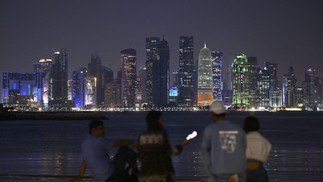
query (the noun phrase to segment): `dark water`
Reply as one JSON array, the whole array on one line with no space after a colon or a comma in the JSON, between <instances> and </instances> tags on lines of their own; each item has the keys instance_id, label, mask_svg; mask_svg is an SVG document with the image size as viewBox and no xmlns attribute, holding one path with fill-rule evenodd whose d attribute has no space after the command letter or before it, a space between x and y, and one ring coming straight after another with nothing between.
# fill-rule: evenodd
<instances>
[{"instance_id":1,"label":"dark water","mask_svg":"<svg viewBox=\"0 0 323 182\"><path fill-rule=\"evenodd\" d=\"M77 175L81 158L80 153L80 146L88 132L88 125L89 121L75 121L71 120L61 121L0 121L0 174L9 173L40 174ZM299 112L282 112L278 113L258 112L254 114L261 120L261 132L271 141L273 148L266 166L270 177L270 181L292 182L296 181L323 182L323 113ZM170 140L173 145L181 143L188 133L190 133L194 130L201 134L205 126L211 122L207 112L164 112L165 124ZM106 128L107 137L112 140L121 138L132 139L136 139L139 133L145 129L145 112L129 112L127 113L107 113L110 119L104 121ZM201 135L199 135L190 145L186 147L181 155L173 158L176 174L178 178L188 178L205 177L205 172L203 167L200 149ZM244 113L229 113L228 118L235 123L242 126L243 120L249 113ZM112 147L111 156L115 153L116 149ZM0 181L4 179L0 177Z\"/></svg>"}]
</instances>

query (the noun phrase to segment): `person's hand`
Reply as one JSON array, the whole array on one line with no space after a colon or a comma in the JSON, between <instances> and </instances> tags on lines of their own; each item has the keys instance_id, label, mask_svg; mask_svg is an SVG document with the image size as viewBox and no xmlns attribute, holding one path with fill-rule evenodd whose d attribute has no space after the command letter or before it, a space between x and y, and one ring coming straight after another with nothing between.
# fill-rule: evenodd
<instances>
[{"instance_id":1,"label":"person's hand","mask_svg":"<svg viewBox=\"0 0 323 182\"><path fill-rule=\"evenodd\" d=\"M182 142L181 146L182 144L182 147L184 147L192 142L190 141L192 140L186 140L186 139Z\"/></svg>"}]
</instances>

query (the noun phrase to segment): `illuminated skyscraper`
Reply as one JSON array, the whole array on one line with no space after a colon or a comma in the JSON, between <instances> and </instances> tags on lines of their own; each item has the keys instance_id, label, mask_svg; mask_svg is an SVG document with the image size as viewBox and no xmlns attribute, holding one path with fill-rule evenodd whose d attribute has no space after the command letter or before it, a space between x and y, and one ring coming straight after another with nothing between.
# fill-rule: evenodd
<instances>
[{"instance_id":1,"label":"illuminated skyscraper","mask_svg":"<svg viewBox=\"0 0 323 182\"><path fill-rule=\"evenodd\" d=\"M290 66L289 69L288 73L283 76L282 91L282 97L283 95L282 103L284 107L297 107L297 101L296 96L297 90L297 86L296 84L297 80L295 75L294 70L292 66Z\"/></svg>"},{"instance_id":2,"label":"illuminated skyscraper","mask_svg":"<svg viewBox=\"0 0 323 182\"><path fill-rule=\"evenodd\" d=\"M179 77L178 84L179 93L178 98L178 105L181 106L193 106L194 104L196 83L194 79L194 63L193 59L194 55L194 47L193 36L180 36L179 39L179 64L178 79Z\"/></svg>"},{"instance_id":3,"label":"illuminated skyscraper","mask_svg":"<svg viewBox=\"0 0 323 182\"><path fill-rule=\"evenodd\" d=\"M146 93L146 97L148 106L155 106L159 107L168 105L168 94L170 74L169 71L169 63L170 59L169 48L168 42L164 39L160 41L160 38L156 37L146 38L146 89L147 89Z\"/></svg>"},{"instance_id":4,"label":"illuminated skyscraper","mask_svg":"<svg viewBox=\"0 0 323 182\"><path fill-rule=\"evenodd\" d=\"M103 78L101 61L101 57L97 54L92 54L91 57L91 61L92 62L88 63L88 76L93 77L95 77L97 81L96 86L97 86L95 95L98 97L95 99L97 104L100 105L104 103L104 88L105 84Z\"/></svg>"},{"instance_id":5,"label":"illuminated skyscraper","mask_svg":"<svg viewBox=\"0 0 323 182\"><path fill-rule=\"evenodd\" d=\"M277 74L277 64L268 62L265 62L264 65L264 67L268 70L269 74L269 80L270 78L269 87L269 104L271 107L280 106L281 106L281 98L279 93L280 91L280 89L278 89Z\"/></svg>"},{"instance_id":6,"label":"illuminated skyscraper","mask_svg":"<svg viewBox=\"0 0 323 182\"><path fill-rule=\"evenodd\" d=\"M122 102L122 107L129 108L133 108L135 104L135 96L136 76L136 50L134 49L126 49L119 52L121 53L122 73L122 87L121 85L122 91L121 89L122 96L121 94Z\"/></svg>"},{"instance_id":7,"label":"illuminated skyscraper","mask_svg":"<svg viewBox=\"0 0 323 182\"><path fill-rule=\"evenodd\" d=\"M77 108L81 108L85 106L85 85L85 79L88 75L87 70L88 69L84 67L73 71L72 76L72 100L74 101L75 105Z\"/></svg>"},{"instance_id":8,"label":"illuminated skyscraper","mask_svg":"<svg viewBox=\"0 0 323 182\"><path fill-rule=\"evenodd\" d=\"M67 84L68 78L68 55L66 50L62 49L61 51L58 51L54 53L54 61L50 70L50 74L49 95L49 109L54 110L65 110L69 109L68 106L67 100L68 88Z\"/></svg>"},{"instance_id":9,"label":"illuminated skyscraper","mask_svg":"<svg viewBox=\"0 0 323 182\"><path fill-rule=\"evenodd\" d=\"M257 66L257 57L250 57L250 55L247 59L249 63L249 67L250 81L250 92L249 99L250 107L252 107L256 108L258 105L259 100L258 99L257 86L258 72L259 68Z\"/></svg>"},{"instance_id":10,"label":"illuminated skyscraper","mask_svg":"<svg viewBox=\"0 0 323 182\"><path fill-rule=\"evenodd\" d=\"M141 95L142 102L143 104L147 104L146 93L147 92L146 89L146 77L147 79L146 72L146 68L144 68L140 67L139 72L139 77L140 83L139 87Z\"/></svg>"},{"instance_id":11,"label":"illuminated skyscraper","mask_svg":"<svg viewBox=\"0 0 323 182\"><path fill-rule=\"evenodd\" d=\"M316 74L316 70L313 68L309 68L305 73L305 79L303 83L304 97L304 105L306 110L315 110L320 99L320 87L321 87L319 79Z\"/></svg>"},{"instance_id":12,"label":"illuminated skyscraper","mask_svg":"<svg viewBox=\"0 0 323 182\"><path fill-rule=\"evenodd\" d=\"M222 73L223 57L223 53L218 51L212 51L211 56L212 54L212 70L213 88L213 100L216 101L221 101L221 103L223 99L222 95L223 87Z\"/></svg>"},{"instance_id":13,"label":"illuminated skyscraper","mask_svg":"<svg viewBox=\"0 0 323 182\"><path fill-rule=\"evenodd\" d=\"M260 107L264 107L266 108L270 106L269 102L270 84L270 80L269 71L266 66L263 68L258 70L257 90L258 94L258 102L257 106Z\"/></svg>"},{"instance_id":14,"label":"illuminated skyscraper","mask_svg":"<svg viewBox=\"0 0 323 182\"><path fill-rule=\"evenodd\" d=\"M209 106L213 101L213 89L212 68L212 60L211 51L207 48L205 43L204 48L201 49L199 53L198 66L198 75L197 96L197 102L198 106Z\"/></svg>"},{"instance_id":15,"label":"illuminated skyscraper","mask_svg":"<svg viewBox=\"0 0 323 182\"><path fill-rule=\"evenodd\" d=\"M35 63L34 64L34 72L38 72L42 74L42 83L43 83L41 87L41 92L39 92L43 95L41 97L43 105L42 107L47 108L48 108L48 106L49 98L48 100L49 95L48 90L49 90L50 72L52 65L52 59L41 59L39 62Z\"/></svg>"},{"instance_id":16,"label":"illuminated skyscraper","mask_svg":"<svg viewBox=\"0 0 323 182\"><path fill-rule=\"evenodd\" d=\"M250 97L249 99L250 93L250 89L251 83L250 85L251 76L249 68L251 67L250 63L249 63L246 55L244 54L241 54L237 55L233 62L231 66L232 72L232 88L233 94L232 105L233 107L248 108L250 107Z\"/></svg>"}]
</instances>

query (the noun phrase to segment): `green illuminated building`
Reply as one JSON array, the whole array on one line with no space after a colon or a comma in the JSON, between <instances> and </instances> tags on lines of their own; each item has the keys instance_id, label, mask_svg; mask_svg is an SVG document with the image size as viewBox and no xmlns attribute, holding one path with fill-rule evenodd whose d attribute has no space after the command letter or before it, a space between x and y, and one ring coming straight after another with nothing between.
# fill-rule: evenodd
<instances>
[{"instance_id":1,"label":"green illuminated building","mask_svg":"<svg viewBox=\"0 0 323 182\"><path fill-rule=\"evenodd\" d=\"M237 55L234 60L231 66L232 72L232 89L233 93L232 104L233 107L246 108L250 108L251 106L251 102L250 104L252 93L251 95L252 85L252 77L253 75L251 70L250 69L252 66L247 57L245 54L241 53L242 54Z\"/></svg>"}]
</instances>

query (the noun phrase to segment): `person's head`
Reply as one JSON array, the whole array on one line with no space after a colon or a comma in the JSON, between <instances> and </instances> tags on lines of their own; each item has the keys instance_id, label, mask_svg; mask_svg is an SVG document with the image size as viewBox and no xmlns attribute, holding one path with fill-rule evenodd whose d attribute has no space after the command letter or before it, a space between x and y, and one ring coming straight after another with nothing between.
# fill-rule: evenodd
<instances>
[{"instance_id":1,"label":"person's head","mask_svg":"<svg viewBox=\"0 0 323 182\"><path fill-rule=\"evenodd\" d=\"M158 111L149 111L146 117L147 126L148 130L158 130L163 128L163 121L162 112Z\"/></svg>"},{"instance_id":2,"label":"person's head","mask_svg":"<svg viewBox=\"0 0 323 182\"><path fill-rule=\"evenodd\" d=\"M226 115L227 111L221 102L217 101L214 101L210 106L209 110L211 114L211 119L214 121L221 120L219 119L224 119Z\"/></svg>"},{"instance_id":3,"label":"person's head","mask_svg":"<svg viewBox=\"0 0 323 182\"><path fill-rule=\"evenodd\" d=\"M92 120L89 125L89 134L93 136L100 137L104 137L105 133L104 125L102 121L98 120Z\"/></svg>"},{"instance_id":4,"label":"person's head","mask_svg":"<svg viewBox=\"0 0 323 182\"><path fill-rule=\"evenodd\" d=\"M243 128L246 133L248 133L254 131L258 131L260 128L258 119L254 116L249 116L245 118Z\"/></svg>"}]
</instances>

